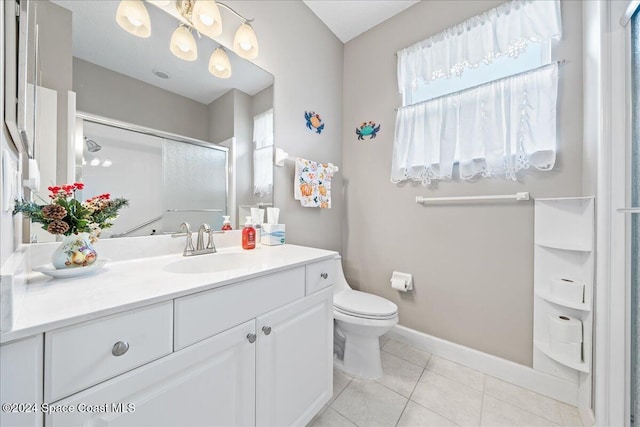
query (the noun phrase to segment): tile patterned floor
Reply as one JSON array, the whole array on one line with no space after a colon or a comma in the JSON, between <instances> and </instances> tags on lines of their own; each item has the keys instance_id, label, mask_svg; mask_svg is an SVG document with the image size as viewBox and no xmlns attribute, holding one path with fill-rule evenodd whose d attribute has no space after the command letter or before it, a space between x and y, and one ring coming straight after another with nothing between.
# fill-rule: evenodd
<instances>
[{"instance_id":1,"label":"tile patterned floor","mask_svg":"<svg viewBox=\"0 0 640 427\"><path fill-rule=\"evenodd\" d=\"M397 341L381 337L381 353L384 376L377 380L363 380L352 378L338 370L334 370L334 395L323 411L312 420L308 427L421 427L425 426L540 427L547 426L582 427L577 408L527 390L450 361L419 350Z\"/></svg>"}]
</instances>

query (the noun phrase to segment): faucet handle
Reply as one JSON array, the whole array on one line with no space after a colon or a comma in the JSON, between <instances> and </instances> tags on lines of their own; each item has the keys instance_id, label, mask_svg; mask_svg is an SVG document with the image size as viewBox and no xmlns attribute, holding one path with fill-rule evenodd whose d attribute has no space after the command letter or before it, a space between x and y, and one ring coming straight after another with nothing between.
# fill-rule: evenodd
<instances>
[{"instance_id":1,"label":"faucet handle","mask_svg":"<svg viewBox=\"0 0 640 427\"><path fill-rule=\"evenodd\" d=\"M173 238L185 236L190 236L191 234L191 230L190 225L188 222L184 222L180 224L177 234L176 232L171 235Z\"/></svg>"}]
</instances>

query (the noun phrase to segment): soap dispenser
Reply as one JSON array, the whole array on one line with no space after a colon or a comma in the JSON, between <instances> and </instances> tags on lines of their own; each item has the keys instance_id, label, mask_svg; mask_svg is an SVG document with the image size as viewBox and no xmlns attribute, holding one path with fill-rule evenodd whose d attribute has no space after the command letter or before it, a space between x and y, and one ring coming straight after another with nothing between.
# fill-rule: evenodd
<instances>
[{"instance_id":1,"label":"soap dispenser","mask_svg":"<svg viewBox=\"0 0 640 427\"><path fill-rule=\"evenodd\" d=\"M230 216L223 216L223 224L221 230L225 230L224 231L228 230L232 230L232 228L230 220Z\"/></svg>"},{"instance_id":2,"label":"soap dispenser","mask_svg":"<svg viewBox=\"0 0 640 427\"><path fill-rule=\"evenodd\" d=\"M253 227L252 220L252 216L247 216L245 225L242 231L242 247L247 250L254 249L256 244L256 232Z\"/></svg>"}]
</instances>

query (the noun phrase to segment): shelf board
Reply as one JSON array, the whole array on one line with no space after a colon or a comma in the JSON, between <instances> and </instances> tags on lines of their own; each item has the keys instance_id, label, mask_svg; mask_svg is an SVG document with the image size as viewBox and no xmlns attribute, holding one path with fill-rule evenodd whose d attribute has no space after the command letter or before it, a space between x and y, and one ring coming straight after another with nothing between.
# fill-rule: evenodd
<instances>
[{"instance_id":1,"label":"shelf board","mask_svg":"<svg viewBox=\"0 0 640 427\"><path fill-rule=\"evenodd\" d=\"M565 360L551 352L548 344L543 343L539 341L534 341L534 346L544 354L548 357L557 362L563 365L581 372L586 373L590 373L590 367L584 362L576 363Z\"/></svg>"},{"instance_id":2,"label":"shelf board","mask_svg":"<svg viewBox=\"0 0 640 427\"><path fill-rule=\"evenodd\" d=\"M549 292L542 289L539 289L534 292L537 296L551 303L565 307L573 309L587 312L591 312L592 309L590 305L585 303L576 303L564 301L554 296Z\"/></svg>"},{"instance_id":3,"label":"shelf board","mask_svg":"<svg viewBox=\"0 0 640 427\"><path fill-rule=\"evenodd\" d=\"M535 243L540 246L555 249L575 251L584 252L591 252L592 250L591 245L584 245L572 243L560 242L549 241L537 240Z\"/></svg>"}]
</instances>

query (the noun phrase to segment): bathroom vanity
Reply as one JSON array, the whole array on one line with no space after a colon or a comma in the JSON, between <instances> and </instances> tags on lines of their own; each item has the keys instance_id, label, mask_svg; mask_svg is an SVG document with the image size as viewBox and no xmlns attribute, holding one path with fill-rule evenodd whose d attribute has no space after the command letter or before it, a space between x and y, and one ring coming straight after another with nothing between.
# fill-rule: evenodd
<instances>
[{"instance_id":1,"label":"bathroom vanity","mask_svg":"<svg viewBox=\"0 0 640 427\"><path fill-rule=\"evenodd\" d=\"M178 254L109 262L98 274L72 279L52 280L31 272L27 289L17 310L12 330L1 333L2 425L57 426L97 425L165 425L286 426L307 424L332 396L333 285L335 274L335 252L290 245L245 251L235 248L220 249L219 253L186 258Z\"/></svg>"}]
</instances>

